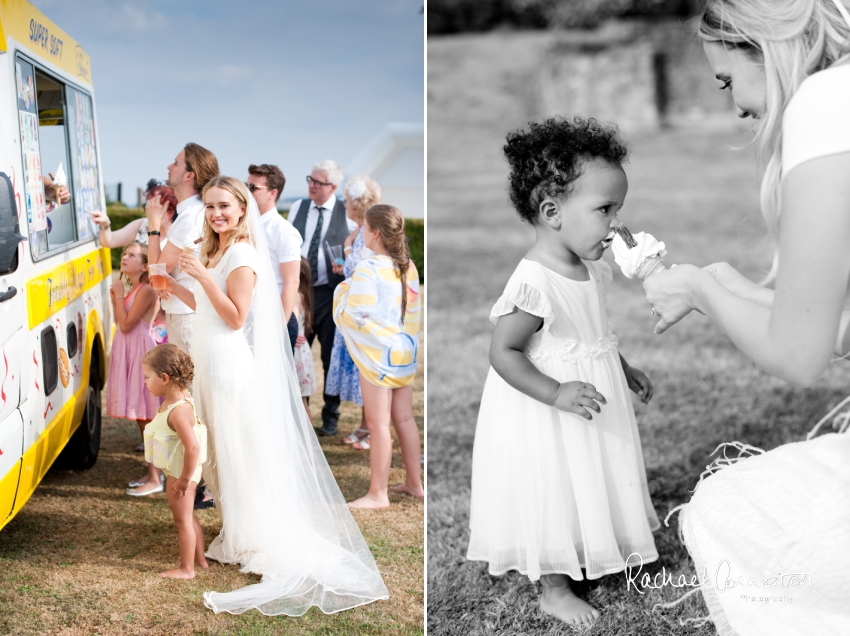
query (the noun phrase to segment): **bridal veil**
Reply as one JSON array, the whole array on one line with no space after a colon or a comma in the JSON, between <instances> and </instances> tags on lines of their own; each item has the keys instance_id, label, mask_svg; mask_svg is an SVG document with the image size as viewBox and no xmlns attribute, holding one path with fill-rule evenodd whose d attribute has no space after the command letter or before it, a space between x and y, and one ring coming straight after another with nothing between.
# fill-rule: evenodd
<instances>
[{"instance_id":1,"label":"bridal veil","mask_svg":"<svg viewBox=\"0 0 850 636\"><path fill-rule=\"evenodd\" d=\"M217 482L223 486L228 479L227 497L220 502L223 521L222 533L213 544L230 546L227 562L240 563L243 572L262 574L262 582L228 592L205 592L205 605L216 612L241 613L254 608L267 615L302 615L313 605L330 614L388 597L388 593L374 560L344 500L303 407L285 322L258 207L247 190L250 239L259 256L255 293L245 332L254 356L243 356L251 386L236 381L234 400L246 406L237 422L222 421L213 439L218 457L227 452L227 435L240 435L238 470L232 468L217 470ZM236 364L236 360L222 359L216 363L224 366Z\"/></svg>"}]
</instances>

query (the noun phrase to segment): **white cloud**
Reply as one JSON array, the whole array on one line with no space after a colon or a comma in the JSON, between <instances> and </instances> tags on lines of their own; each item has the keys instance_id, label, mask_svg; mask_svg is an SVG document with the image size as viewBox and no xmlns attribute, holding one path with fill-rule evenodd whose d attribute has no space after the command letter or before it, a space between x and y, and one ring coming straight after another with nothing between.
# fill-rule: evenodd
<instances>
[{"instance_id":1,"label":"white cloud","mask_svg":"<svg viewBox=\"0 0 850 636\"><path fill-rule=\"evenodd\" d=\"M118 6L105 5L96 11L96 17L105 29L111 32L129 32L142 33L158 31L167 27L168 21L162 13L152 9L143 9L126 2Z\"/></svg>"}]
</instances>

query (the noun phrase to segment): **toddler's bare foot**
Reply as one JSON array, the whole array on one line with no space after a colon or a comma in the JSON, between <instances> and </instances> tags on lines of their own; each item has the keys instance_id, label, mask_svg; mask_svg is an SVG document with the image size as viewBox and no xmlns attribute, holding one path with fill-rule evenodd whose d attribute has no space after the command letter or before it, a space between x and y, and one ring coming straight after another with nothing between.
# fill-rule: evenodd
<instances>
[{"instance_id":1,"label":"toddler's bare foot","mask_svg":"<svg viewBox=\"0 0 850 636\"><path fill-rule=\"evenodd\" d=\"M354 509L359 509L363 508L368 509L381 509L389 507L389 501L387 497L380 498L367 494L367 495L354 501L348 503L349 508Z\"/></svg>"},{"instance_id":2,"label":"toddler's bare foot","mask_svg":"<svg viewBox=\"0 0 850 636\"><path fill-rule=\"evenodd\" d=\"M184 579L191 579L195 578L195 574L194 569L188 571L178 568L159 573L159 576L163 578Z\"/></svg>"},{"instance_id":3,"label":"toddler's bare foot","mask_svg":"<svg viewBox=\"0 0 850 636\"><path fill-rule=\"evenodd\" d=\"M544 577L540 577L543 584L543 593L540 599L540 607L543 612L551 615L568 624L579 625L590 625L601 616L600 612L574 594L565 576L561 575L545 575L551 583L543 582Z\"/></svg>"},{"instance_id":4,"label":"toddler's bare foot","mask_svg":"<svg viewBox=\"0 0 850 636\"><path fill-rule=\"evenodd\" d=\"M199 561L199 559L195 559L195 564L201 568L201 569L205 570L209 568L209 566L205 558L201 558Z\"/></svg>"},{"instance_id":5,"label":"toddler's bare foot","mask_svg":"<svg viewBox=\"0 0 850 636\"><path fill-rule=\"evenodd\" d=\"M421 486L411 486L405 483L394 486L392 486L391 489L396 492L405 493L414 497L418 497L419 498L424 497L424 490Z\"/></svg>"}]
</instances>

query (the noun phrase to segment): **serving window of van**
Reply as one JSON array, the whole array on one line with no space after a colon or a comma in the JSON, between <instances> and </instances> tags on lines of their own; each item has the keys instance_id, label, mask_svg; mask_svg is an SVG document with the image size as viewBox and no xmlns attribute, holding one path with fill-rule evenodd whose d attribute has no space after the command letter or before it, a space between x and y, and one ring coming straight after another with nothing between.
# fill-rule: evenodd
<instances>
[{"instance_id":1,"label":"serving window of van","mask_svg":"<svg viewBox=\"0 0 850 636\"><path fill-rule=\"evenodd\" d=\"M35 260L47 254L66 249L93 236L94 230L88 211L102 209L100 182L97 160L92 101L90 96L46 71L19 55L16 59L16 84L23 168L24 201L31 252Z\"/></svg>"}]
</instances>

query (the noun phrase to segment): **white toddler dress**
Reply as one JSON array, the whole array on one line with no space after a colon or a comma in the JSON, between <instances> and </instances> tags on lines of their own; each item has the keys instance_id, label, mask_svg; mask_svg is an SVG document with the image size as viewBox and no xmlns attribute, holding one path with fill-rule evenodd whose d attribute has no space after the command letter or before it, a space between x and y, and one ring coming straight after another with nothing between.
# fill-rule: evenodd
<instances>
[{"instance_id":1,"label":"white toddler dress","mask_svg":"<svg viewBox=\"0 0 850 636\"><path fill-rule=\"evenodd\" d=\"M574 579L592 579L624 570L627 564L650 563L658 558L652 534L660 525L649 496L642 451L629 391L617 350L617 339L609 329L602 287L612 281L611 268L604 262L585 262L591 275L588 281L570 280L533 261L522 259L490 315L493 323L516 307L543 320L542 328L530 339L526 355L540 371L560 382L579 381L592 383L608 402L591 420L546 405L514 389L491 368L487 378L479 412L473 454L470 538L467 559L488 561L490 574L499 575L515 569L536 581L543 574L565 573Z\"/></svg>"}]
</instances>

